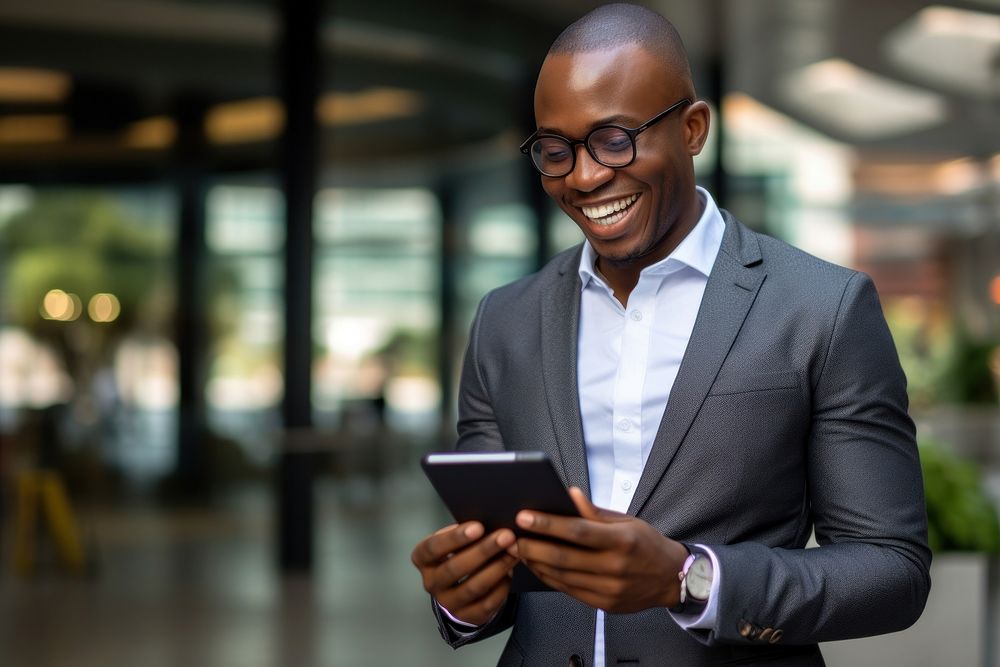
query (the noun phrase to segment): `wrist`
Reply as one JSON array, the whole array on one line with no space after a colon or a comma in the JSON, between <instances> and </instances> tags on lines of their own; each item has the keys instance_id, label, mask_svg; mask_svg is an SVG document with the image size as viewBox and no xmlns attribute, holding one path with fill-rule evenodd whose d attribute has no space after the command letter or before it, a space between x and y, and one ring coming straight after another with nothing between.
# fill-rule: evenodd
<instances>
[{"instance_id":1,"label":"wrist","mask_svg":"<svg viewBox=\"0 0 1000 667\"><path fill-rule=\"evenodd\" d=\"M690 554L689 548L684 543L672 542L673 547L665 560L667 564L667 570L665 578L666 584L664 591L664 597L661 606L671 609L676 608L680 603L681 582L677 573L682 571L684 563Z\"/></svg>"},{"instance_id":2,"label":"wrist","mask_svg":"<svg viewBox=\"0 0 1000 667\"><path fill-rule=\"evenodd\" d=\"M698 548L687 547L689 554L677 575L679 585L678 604L670 610L676 613L690 615L701 615L707 607L712 588L714 576L714 569L713 562L709 554Z\"/></svg>"}]
</instances>

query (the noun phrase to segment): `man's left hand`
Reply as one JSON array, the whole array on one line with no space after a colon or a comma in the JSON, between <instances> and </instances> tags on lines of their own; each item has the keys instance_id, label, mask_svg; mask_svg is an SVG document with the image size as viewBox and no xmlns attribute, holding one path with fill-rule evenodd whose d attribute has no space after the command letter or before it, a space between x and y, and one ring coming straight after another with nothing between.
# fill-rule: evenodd
<instances>
[{"instance_id":1,"label":"man's left hand","mask_svg":"<svg viewBox=\"0 0 1000 667\"><path fill-rule=\"evenodd\" d=\"M520 537L509 551L524 562L544 583L593 607L616 613L634 612L653 607L673 607L679 604L679 573L688 554L685 546L662 535L647 523L634 517L594 506L579 488L571 487L570 494L581 516L567 517L526 510L519 512L516 518L518 526L530 532L561 540L567 544L529 537Z\"/></svg>"}]
</instances>

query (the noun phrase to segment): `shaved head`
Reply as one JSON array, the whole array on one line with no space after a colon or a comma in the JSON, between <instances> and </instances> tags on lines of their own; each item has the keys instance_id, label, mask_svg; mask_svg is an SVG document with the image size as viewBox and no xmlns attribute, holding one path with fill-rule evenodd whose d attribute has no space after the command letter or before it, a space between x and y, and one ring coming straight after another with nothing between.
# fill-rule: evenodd
<instances>
[{"instance_id":1,"label":"shaved head","mask_svg":"<svg viewBox=\"0 0 1000 667\"><path fill-rule=\"evenodd\" d=\"M679 33L671 22L654 11L642 6L622 3L599 6L566 28L557 38L548 51L549 55L579 53L610 50L629 45L639 46L652 54L689 87L688 94L693 100L696 96L686 51Z\"/></svg>"}]
</instances>

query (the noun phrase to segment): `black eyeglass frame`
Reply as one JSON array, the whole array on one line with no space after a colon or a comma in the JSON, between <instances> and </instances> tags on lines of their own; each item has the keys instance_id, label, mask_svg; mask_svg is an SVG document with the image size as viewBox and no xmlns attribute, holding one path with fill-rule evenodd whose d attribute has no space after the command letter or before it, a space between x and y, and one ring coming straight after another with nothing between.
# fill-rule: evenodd
<instances>
[{"instance_id":1,"label":"black eyeglass frame","mask_svg":"<svg viewBox=\"0 0 1000 667\"><path fill-rule=\"evenodd\" d=\"M520 152L529 156L532 165L541 175L552 178L561 178L570 174L575 168L577 152L575 147L583 145L592 159L603 166L614 169L618 169L626 167L633 163L637 156L636 137L641 133L661 120L677 109L693 101L689 98L684 98L635 128L629 128L615 124L608 124L595 127L581 140L572 140L557 134L541 133L538 129L522 143L519 148ZM630 139L632 150L632 157L626 162L619 165L607 164L598 157L589 142L594 133L614 128L623 131ZM534 158L530 153L532 147L537 141L546 138L561 140L570 146L571 162L568 170L558 175L546 173L536 162Z\"/></svg>"}]
</instances>

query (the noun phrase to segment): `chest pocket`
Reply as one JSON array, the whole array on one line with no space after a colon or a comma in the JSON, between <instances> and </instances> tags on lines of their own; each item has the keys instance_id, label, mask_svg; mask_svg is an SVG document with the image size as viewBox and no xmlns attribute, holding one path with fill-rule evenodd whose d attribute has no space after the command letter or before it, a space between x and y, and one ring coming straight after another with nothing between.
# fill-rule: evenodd
<instances>
[{"instance_id":1,"label":"chest pocket","mask_svg":"<svg viewBox=\"0 0 1000 667\"><path fill-rule=\"evenodd\" d=\"M795 389L800 388L798 374L792 371L775 372L756 374L740 374L730 373L718 376L713 384L709 394L713 396L730 395L746 393Z\"/></svg>"}]
</instances>

